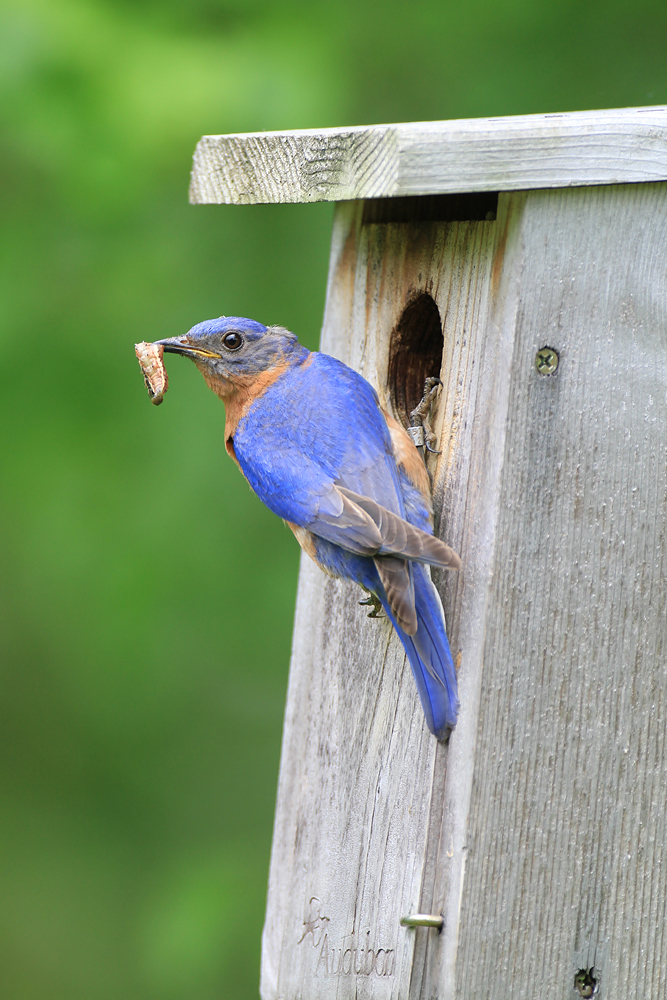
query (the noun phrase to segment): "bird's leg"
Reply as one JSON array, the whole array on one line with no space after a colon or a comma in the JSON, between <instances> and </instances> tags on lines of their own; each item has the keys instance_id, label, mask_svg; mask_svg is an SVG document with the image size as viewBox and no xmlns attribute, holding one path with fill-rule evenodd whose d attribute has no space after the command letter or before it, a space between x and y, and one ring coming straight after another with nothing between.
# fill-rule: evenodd
<instances>
[{"instance_id":1,"label":"bird's leg","mask_svg":"<svg viewBox=\"0 0 667 1000\"><path fill-rule=\"evenodd\" d=\"M362 585L360 585L365 592L369 594L368 598L357 603L361 606L370 606L373 608L366 617L374 619L385 617L380 600L376 595L369 591Z\"/></svg>"},{"instance_id":2,"label":"bird's leg","mask_svg":"<svg viewBox=\"0 0 667 1000\"><path fill-rule=\"evenodd\" d=\"M439 378L430 377L425 380L423 397L417 406L410 414L410 422L409 433L416 446L434 454L441 454L433 447L436 443L436 436L431 428L430 418L431 410L442 384ZM421 456L425 457L423 451Z\"/></svg>"}]
</instances>

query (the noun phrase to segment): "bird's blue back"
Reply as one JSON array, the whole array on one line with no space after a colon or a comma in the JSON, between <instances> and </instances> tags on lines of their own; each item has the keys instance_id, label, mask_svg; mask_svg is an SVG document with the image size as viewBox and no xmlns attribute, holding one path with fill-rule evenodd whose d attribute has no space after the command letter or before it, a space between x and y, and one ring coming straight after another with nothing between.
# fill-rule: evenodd
<instances>
[{"instance_id":1,"label":"bird's blue back","mask_svg":"<svg viewBox=\"0 0 667 1000\"><path fill-rule=\"evenodd\" d=\"M346 365L327 355L313 353L307 362L290 368L252 404L239 422L234 437L234 451L245 476L256 493L271 510L286 520L302 526L310 524L317 515L319 501L334 483L373 498L393 512L404 516L402 493L389 433L375 393L369 383Z\"/></svg>"}]
</instances>

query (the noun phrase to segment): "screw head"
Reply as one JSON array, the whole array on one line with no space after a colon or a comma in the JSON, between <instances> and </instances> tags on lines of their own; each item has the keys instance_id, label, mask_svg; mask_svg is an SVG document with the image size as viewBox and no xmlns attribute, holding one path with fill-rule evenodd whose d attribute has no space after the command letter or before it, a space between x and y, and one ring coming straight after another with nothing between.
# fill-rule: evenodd
<instances>
[{"instance_id":1,"label":"screw head","mask_svg":"<svg viewBox=\"0 0 667 1000\"><path fill-rule=\"evenodd\" d=\"M538 372L542 375L550 375L554 374L558 367L559 361L559 355L554 349L545 346L538 351L535 357L535 366Z\"/></svg>"}]
</instances>

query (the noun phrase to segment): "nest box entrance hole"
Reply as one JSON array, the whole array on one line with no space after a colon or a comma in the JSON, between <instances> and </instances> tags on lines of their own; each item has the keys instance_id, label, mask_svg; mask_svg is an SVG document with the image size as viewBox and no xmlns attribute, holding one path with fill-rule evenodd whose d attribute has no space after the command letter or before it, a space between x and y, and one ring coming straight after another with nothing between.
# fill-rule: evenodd
<instances>
[{"instance_id":1,"label":"nest box entrance hole","mask_svg":"<svg viewBox=\"0 0 667 1000\"><path fill-rule=\"evenodd\" d=\"M424 291L416 295L406 306L391 336L389 351L388 384L394 410L398 419L407 427L409 423L410 412L416 407L422 398L426 377L440 377L444 341L439 310L432 296Z\"/></svg>"}]
</instances>

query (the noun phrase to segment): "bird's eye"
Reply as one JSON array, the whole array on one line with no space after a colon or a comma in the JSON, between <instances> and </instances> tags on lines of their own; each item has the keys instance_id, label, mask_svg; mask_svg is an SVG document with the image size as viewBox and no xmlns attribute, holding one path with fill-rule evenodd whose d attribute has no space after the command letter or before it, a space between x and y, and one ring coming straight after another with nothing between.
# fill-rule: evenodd
<instances>
[{"instance_id":1,"label":"bird's eye","mask_svg":"<svg viewBox=\"0 0 667 1000\"><path fill-rule=\"evenodd\" d=\"M223 343L226 348L231 351L236 351L243 345L244 341L242 335L239 333L234 331L225 335L223 339Z\"/></svg>"}]
</instances>

